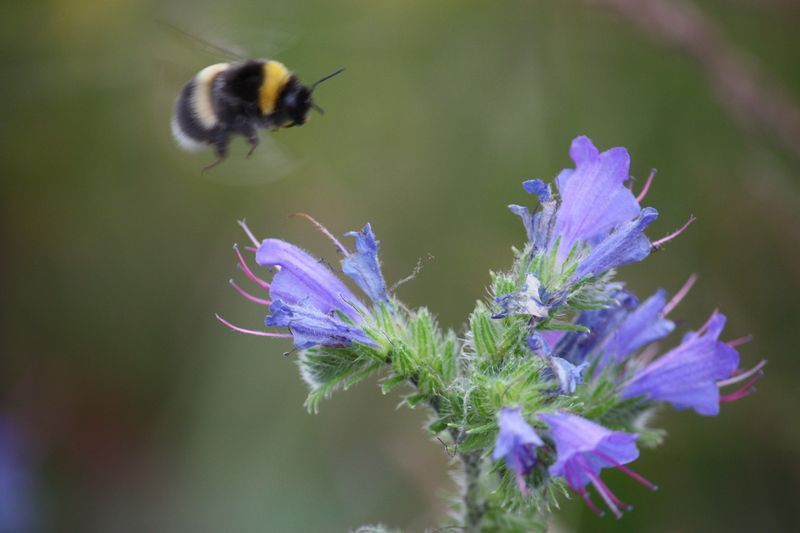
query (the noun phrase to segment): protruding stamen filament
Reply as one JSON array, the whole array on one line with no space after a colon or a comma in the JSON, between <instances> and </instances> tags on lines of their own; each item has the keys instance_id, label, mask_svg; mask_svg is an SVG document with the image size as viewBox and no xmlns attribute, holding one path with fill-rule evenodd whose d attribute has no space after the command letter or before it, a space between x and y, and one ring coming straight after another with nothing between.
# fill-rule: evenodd
<instances>
[{"instance_id":1,"label":"protruding stamen filament","mask_svg":"<svg viewBox=\"0 0 800 533\"><path fill-rule=\"evenodd\" d=\"M745 336L729 341L728 340L726 344L731 347L735 348L742 345L752 341L752 335L745 335Z\"/></svg>"},{"instance_id":2,"label":"protruding stamen filament","mask_svg":"<svg viewBox=\"0 0 800 533\"><path fill-rule=\"evenodd\" d=\"M756 366L749 370L745 372L736 375L732 377L725 380L717 381L717 386L722 387L740 382L760 372L763 367L767 364L767 360L761 360Z\"/></svg>"},{"instance_id":3,"label":"protruding stamen filament","mask_svg":"<svg viewBox=\"0 0 800 533\"><path fill-rule=\"evenodd\" d=\"M642 367L650 363L658 354L659 350L659 346L655 344L651 344L644 349L636 359L637 367Z\"/></svg>"},{"instance_id":4,"label":"protruding stamen filament","mask_svg":"<svg viewBox=\"0 0 800 533\"><path fill-rule=\"evenodd\" d=\"M604 514L594 503L585 488L581 487L577 491L581 496L584 501L592 512L598 516L602 517Z\"/></svg>"},{"instance_id":5,"label":"protruding stamen filament","mask_svg":"<svg viewBox=\"0 0 800 533\"><path fill-rule=\"evenodd\" d=\"M222 323L231 329L238 332L251 335L258 336L272 337L285 338L291 338L293 335L286 333L277 333L254 330L245 329L234 325L221 317L219 314L215 314L215 317Z\"/></svg>"},{"instance_id":6,"label":"protruding stamen filament","mask_svg":"<svg viewBox=\"0 0 800 533\"><path fill-rule=\"evenodd\" d=\"M646 196L649 191L652 182L656 174L656 169L651 169L650 175L649 175L644 187L636 199L637 203L641 203L641 202Z\"/></svg>"},{"instance_id":7,"label":"protruding stamen filament","mask_svg":"<svg viewBox=\"0 0 800 533\"><path fill-rule=\"evenodd\" d=\"M719 310L717 307L711 314L709 318L707 320L695 333L695 335L702 335L708 328L711 323L711 322L715 317L718 314Z\"/></svg>"},{"instance_id":8,"label":"protruding stamen filament","mask_svg":"<svg viewBox=\"0 0 800 533\"><path fill-rule=\"evenodd\" d=\"M591 482L613 513L618 519L622 517L621 509L630 511L633 507L618 498L604 482L594 472L586 457L580 454L579 460L586 474L589 478Z\"/></svg>"},{"instance_id":9,"label":"protruding stamen filament","mask_svg":"<svg viewBox=\"0 0 800 533\"><path fill-rule=\"evenodd\" d=\"M325 227L311 216L306 213L301 212L291 213L291 217L297 216L302 217L308 220L324 235L331 240L334 244L342 253L346 257L350 255L348 251L335 236L328 231Z\"/></svg>"},{"instance_id":10,"label":"protruding stamen filament","mask_svg":"<svg viewBox=\"0 0 800 533\"><path fill-rule=\"evenodd\" d=\"M639 474L605 454L594 449L591 453L612 464L616 468L651 490L657 490L658 486L654 484Z\"/></svg>"},{"instance_id":11,"label":"protruding stamen filament","mask_svg":"<svg viewBox=\"0 0 800 533\"><path fill-rule=\"evenodd\" d=\"M691 215L685 224L681 228L659 240L652 243L651 246L654 250L659 250L665 244L675 238L688 228L688 226L696 220L696 216Z\"/></svg>"},{"instance_id":12,"label":"protruding stamen filament","mask_svg":"<svg viewBox=\"0 0 800 533\"><path fill-rule=\"evenodd\" d=\"M259 285L263 288L268 290L270 288L270 284L254 275L248 266L243 257L238 247L238 245L234 245L234 250L237 255L242 269L249 279L250 279Z\"/></svg>"},{"instance_id":13,"label":"protruding stamen filament","mask_svg":"<svg viewBox=\"0 0 800 533\"><path fill-rule=\"evenodd\" d=\"M570 488L579 494L591 511L598 516L603 516L604 514L594 503L585 488L580 483L580 475L575 470L577 467L570 462L565 463L565 478Z\"/></svg>"},{"instance_id":14,"label":"protruding stamen filament","mask_svg":"<svg viewBox=\"0 0 800 533\"><path fill-rule=\"evenodd\" d=\"M236 222L242 227L242 228L255 246L257 249L260 245L260 242L256 239L254 235L247 225L245 220L243 219Z\"/></svg>"},{"instance_id":15,"label":"protruding stamen filament","mask_svg":"<svg viewBox=\"0 0 800 533\"><path fill-rule=\"evenodd\" d=\"M738 390L719 399L720 403L727 403L731 402L736 401L753 393L755 390L752 386L759 380L760 380L763 374L758 375L754 376L749 380Z\"/></svg>"},{"instance_id":16,"label":"protruding stamen filament","mask_svg":"<svg viewBox=\"0 0 800 533\"><path fill-rule=\"evenodd\" d=\"M578 455L577 460L580 464L584 472L601 497L612 512L617 518L621 518L622 514L619 509L620 505L627 508L627 505L616 497L613 493L599 478L593 471L591 467L582 455Z\"/></svg>"},{"instance_id":17,"label":"protruding stamen filament","mask_svg":"<svg viewBox=\"0 0 800 533\"><path fill-rule=\"evenodd\" d=\"M681 288L665 306L662 312L662 316L667 316L685 297L696 282L699 276L694 272L687 280Z\"/></svg>"},{"instance_id":18,"label":"protruding stamen filament","mask_svg":"<svg viewBox=\"0 0 800 533\"><path fill-rule=\"evenodd\" d=\"M271 301L264 299L258 298L248 293L238 286L233 279L230 279L229 282L232 287L241 295L247 299L256 303L263 305L270 305Z\"/></svg>"},{"instance_id":19,"label":"protruding stamen filament","mask_svg":"<svg viewBox=\"0 0 800 533\"><path fill-rule=\"evenodd\" d=\"M618 519L622 517L622 513L617 502L624 503L620 501L596 475L589 471L587 474L592 484L608 507ZM624 507L628 507L626 503Z\"/></svg>"}]
</instances>

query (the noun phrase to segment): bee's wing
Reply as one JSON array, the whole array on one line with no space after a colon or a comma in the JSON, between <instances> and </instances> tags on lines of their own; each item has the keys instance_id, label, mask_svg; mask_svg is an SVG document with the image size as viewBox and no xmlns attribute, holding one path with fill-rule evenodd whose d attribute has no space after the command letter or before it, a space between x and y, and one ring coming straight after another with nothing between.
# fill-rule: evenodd
<instances>
[{"instance_id":1,"label":"bee's wing","mask_svg":"<svg viewBox=\"0 0 800 533\"><path fill-rule=\"evenodd\" d=\"M184 26L161 19L158 24L167 32L172 35L192 49L205 51L208 55L230 62L239 62L254 58L275 58L281 52L286 50L293 44L294 40L289 32L272 30L240 28L235 31L237 38L237 44L234 44L219 36L219 29L212 32L198 32L186 29Z\"/></svg>"},{"instance_id":2,"label":"bee's wing","mask_svg":"<svg viewBox=\"0 0 800 533\"><path fill-rule=\"evenodd\" d=\"M237 47L215 43L208 39L202 38L174 24L164 21L159 21L159 25L167 31L188 42L193 47L232 62L237 62L245 60L246 56L245 52Z\"/></svg>"}]
</instances>

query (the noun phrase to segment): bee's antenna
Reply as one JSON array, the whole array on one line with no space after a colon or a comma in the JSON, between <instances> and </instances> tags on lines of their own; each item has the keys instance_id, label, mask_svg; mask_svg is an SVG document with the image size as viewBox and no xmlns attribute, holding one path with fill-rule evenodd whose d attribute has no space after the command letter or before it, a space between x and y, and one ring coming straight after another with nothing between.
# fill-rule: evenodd
<instances>
[{"instance_id":1,"label":"bee's antenna","mask_svg":"<svg viewBox=\"0 0 800 533\"><path fill-rule=\"evenodd\" d=\"M322 108L312 101L310 103L311 107L321 115L324 115L324 111Z\"/></svg>"},{"instance_id":2,"label":"bee's antenna","mask_svg":"<svg viewBox=\"0 0 800 533\"><path fill-rule=\"evenodd\" d=\"M312 93L318 85L325 81L326 81L335 76L345 71L345 68L340 68L332 73L327 75L313 83L309 88L309 92Z\"/></svg>"}]
</instances>

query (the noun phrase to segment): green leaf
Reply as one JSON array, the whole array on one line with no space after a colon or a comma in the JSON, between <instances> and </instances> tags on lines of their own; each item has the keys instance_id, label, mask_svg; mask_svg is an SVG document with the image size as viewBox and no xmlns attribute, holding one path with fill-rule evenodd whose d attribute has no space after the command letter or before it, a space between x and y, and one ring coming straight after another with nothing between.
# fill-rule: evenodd
<instances>
[{"instance_id":1,"label":"green leaf","mask_svg":"<svg viewBox=\"0 0 800 533\"><path fill-rule=\"evenodd\" d=\"M317 413L320 400L327 398L336 390L340 388L348 388L382 367L384 363L365 353L359 353L357 345L352 345L345 348L327 347L316 347L302 352L298 361L301 371L301 375L311 389L305 403L306 408L311 412Z\"/></svg>"},{"instance_id":2,"label":"green leaf","mask_svg":"<svg viewBox=\"0 0 800 533\"><path fill-rule=\"evenodd\" d=\"M470 317L470 325L472 336L473 345L478 355L494 361L497 357L497 334L495 329L497 326L496 321L492 319L487 308L480 300L476 305L475 309Z\"/></svg>"},{"instance_id":3,"label":"green leaf","mask_svg":"<svg viewBox=\"0 0 800 533\"><path fill-rule=\"evenodd\" d=\"M429 311L425 308L420 308L416 315L416 319L412 325L412 332L417 350L417 358L420 360L428 360L432 359L436 351L435 338L434 330L435 326Z\"/></svg>"},{"instance_id":4,"label":"green leaf","mask_svg":"<svg viewBox=\"0 0 800 533\"><path fill-rule=\"evenodd\" d=\"M385 395L392 391L398 386L408 381L407 377L400 375L395 375L391 377L384 380L381 386L382 393Z\"/></svg>"},{"instance_id":5,"label":"green leaf","mask_svg":"<svg viewBox=\"0 0 800 533\"><path fill-rule=\"evenodd\" d=\"M454 333L449 331L446 338L441 352L440 367L443 380L446 383L452 382L456 377L458 373L458 360L457 362L458 352L457 347L458 343Z\"/></svg>"},{"instance_id":6,"label":"green leaf","mask_svg":"<svg viewBox=\"0 0 800 533\"><path fill-rule=\"evenodd\" d=\"M553 319L539 325L537 329L544 330L552 330L575 331L583 332L587 333L591 333L591 330L587 327L577 324L562 321Z\"/></svg>"}]
</instances>

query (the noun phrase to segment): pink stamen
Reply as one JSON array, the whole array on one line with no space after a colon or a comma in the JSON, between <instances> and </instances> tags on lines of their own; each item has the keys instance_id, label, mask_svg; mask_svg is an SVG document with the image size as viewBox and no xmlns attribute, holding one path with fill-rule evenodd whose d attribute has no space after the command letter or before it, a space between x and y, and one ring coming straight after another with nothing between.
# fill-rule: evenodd
<instances>
[{"instance_id":1,"label":"pink stamen","mask_svg":"<svg viewBox=\"0 0 800 533\"><path fill-rule=\"evenodd\" d=\"M686 296L696 282L699 276L694 272L687 280L681 288L665 306L662 312L662 316L667 316Z\"/></svg>"},{"instance_id":2,"label":"pink stamen","mask_svg":"<svg viewBox=\"0 0 800 533\"><path fill-rule=\"evenodd\" d=\"M761 376L756 376L742 386L742 388L733 393L727 394L719 399L719 403L727 403L734 402L752 394L757 390L753 388L753 384L761 378Z\"/></svg>"},{"instance_id":3,"label":"pink stamen","mask_svg":"<svg viewBox=\"0 0 800 533\"><path fill-rule=\"evenodd\" d=\"M688 226L696 220L696 216L691 215L685 224L681 228L659 240L652 243L651 246L652 249L657 250L661 249L663 245L675 238L688 228Z\"/></svg>"},{"instance_id":4,"label":"pink stamen","mask_svg":"<svg viewBox=\"0 0 800 533\"><path fill-rule=\"evenodd\" d=\"M587 472L593 486L594 486L598 493L617 519L622 518L622 513L619 508L620 507L627 509L629 506L617 498L599 478L591 472Z\"/></svg>"},{"instance_id":5,"label":"pink stamen","mask_svg":"<svg viewBox=\"0 0 800 533\"><path fill-rule=\"evenodd\" d=\"M581 496L589 508L591 512L592 512L598 516L602 517L605 513L600 510L594 503L585 488L582 487L576 491L581 495Z\"/></svg>"},{"instance_id":6,"label":"pink stamen","mask_svg":"<svg viewBox=\"0 0 800 533\"><path fill-rule=\"evenodd\" d=\"M734 392L720 398L720 403L729 403L740 399L750 395L755 391L754 384L764 376L760 374L753 377L744 384L741 388Z\"/></svg>"},{"instance_id":7,"label":"pink stamen","mask_svg":"<svg viewBox=\"0 0 800 533\"><path fill-rule=\"evenodd\" d=\"M658 486L654 484L639 474L618 462L611 457L603 453L593 449L592 453L614 465L614 467L618 469L627 475L651 490L657 490Z\"/></svg>"},{"instance_id":8,"label":"pink stamen","mask_svg":"<svg viewBox=\"0 0 800 533\"><path fill-rule=\"evenodd\" d=\"M224 319L218 314L215 314L215 317L222 323L231 329L238 332L251 335L258 336L270 337L285 338L291 338L293 335L286 333L277 333L254 330L250 330L242 328L236 326Z\"/></svg>"},{"instance_id":9,"label":"pink stamen","mask_svg":"<svg viewBox=\"0 0 800 533\"><path fill-rule=\"evenodd\" d=\"M234 245L234 249L238 257L241 266L243 270L247 277L259 285L263 288L268 290L270 288L270 284L254 275L248 266L243 257L238 247L238 245Z\"/></svg>"},{"instance_id":10,"label":"pink stamen","mask_svg":"<svg viewBox=\"0 0 800 533\"><path fill-rule=\"evenodd\" d=\"M639 366L644 366L650 363L655 357L659 351L659 347L654 344L649 346L643 350L636 360Z\"/></svg>"},{"instance_id":11,"label":"pink stamen","mask_svg":"<svg viewBox=\"0 0 800 533\"><path fill-rule=\"evenodd\" d=\"M270 305L271 301L269 300L258 298L248 293L238 286L233 279L230 279L229 282L234 289L241 295L247 299L256 303L263 305Z\"/></svg>"},{"instance_id":12,"label":"pink stamen","mask_svg":"<svg viewBox=\"0 0 800 533\"><path fill-rule=\"evenodd\" d=\"M636 200L639 204L646 196L648 192L652 182L656 174L656 169L652 169L643 189L637 197Z\"/></svg>"},{"instance_id":13,"label":"pink stamen","mask_svg":"<svg viewBox=\"0 0 800 533\"><path fill-rule=\"evenodd\" d=\"M242 228L255 246L257 249L260 245L260 242L256 239L254 235L247 225L245 220L243 219L236 222L242 227Z\"/></svg>"},{"instance_id":14,"label":"pink stamen","mask_svg":"<svg viewBox=\"0 0 800 533\"><path fill-rule=\"evenodd\" d=\"M581 465L585 474L586 474L593 486L612 512L618 519L622 517L622 514L618 507L627 507L627 505L616 497L613 493L594 473L585 458L579 454L576 459Z\"/></svg>"},{"instance_id":15,"label":"pink stamen","mask_svg":"<svg viewBox=\"0 0 800 533\"><path fill-rule=\"evenodd\" d=\"M331 240L334 244L342 253L346 257L350 255L347 249L332 234L320 223L311 216L305 213L301 212L291 213L290 217L293 217L297 216L302 217L308 220L324 235Z\"/></svg>"},{"instance_id":16,"label":"pink stamen","mask_svg":"<svg viewBox=\"0 0 800 533\"><path fill-rule=\"evenodd\" d=\"M711 321L715 318L719 311L717 307L711 314L709 318L695 333L697 335L702 335L707 330L710 325Z\"/></svg>"},{"instance_id":17,"label":"pink stamen","mask_svg":"<svg viewBox=\"0 0 800 533\"><path fill-rule=\"evenodd\" d=\"M244 249L249 252L256 253L258 250L258 248L251 246L245 246Z\"/></svg>"},{"instance_id":18,"label":"pink stamen","mask_svg":"<svg viewBox=\"0 0 800 533\"><path fill-rule=\"evenodd\" d=\"M570 462L565 463L565 477L569 486L582 497L590 511L599 516L604 516L604 513L595 505L590 496L584 487L580 486L580 476L573 470L577 467ZM577 480L574 478L578 476Z\"/></svg>"},{"instance_id":19,"label":"pink stamen","mask_svg":"<svg viewBox=\"0 0 800 533\"><path fill-rule=\"evenodd\" d=\"M727 340L727 345L733 348L740 346L749 342L753 339L752 335L747 335L742 337L728 341Z\"/></svg>"},{"instance_id":20,"label":"pink stamen","mask_svg":"<svg viewBox=\"0 0 800 533\"><path fill-rule=\"evenodd\" d=\"M749 370L745 372L738 373L734 376L725 380L717 381L717 386L722 387L740 382L761 371L762 368L767 364L767 360L761 360L756 366Z\"/></svg>"}]
</instances>

